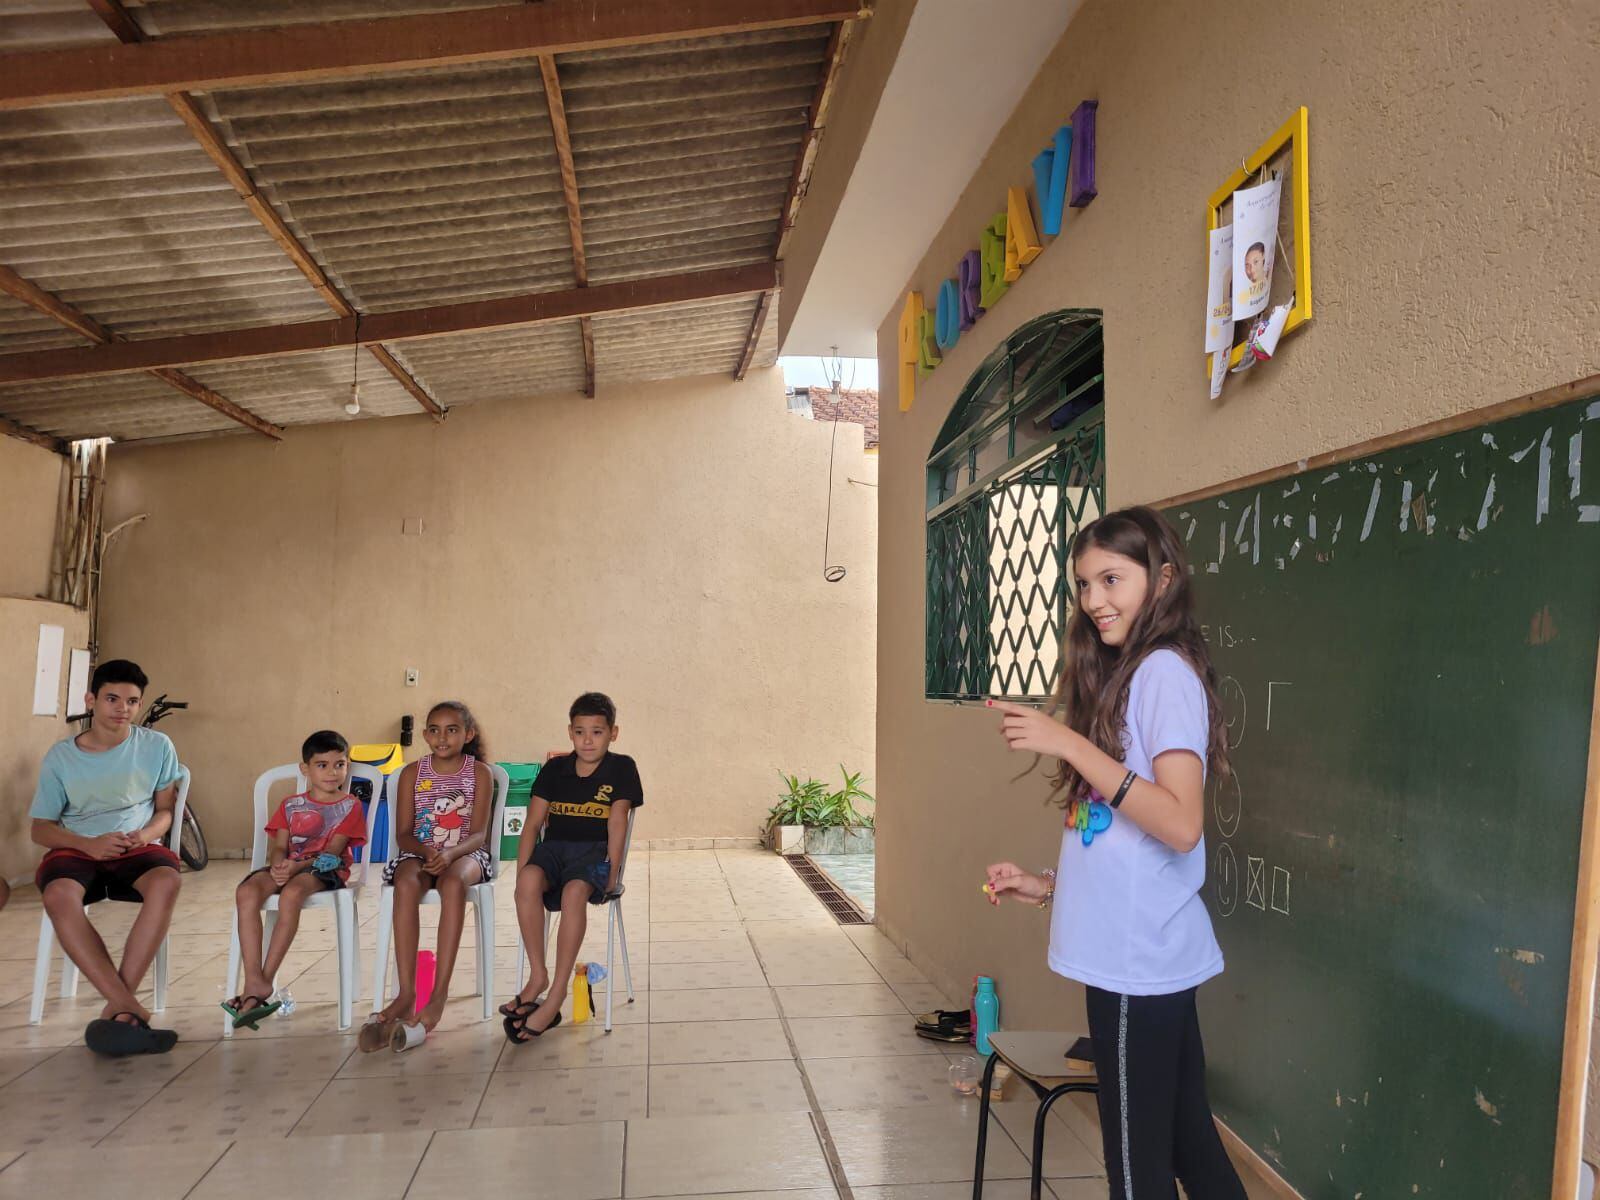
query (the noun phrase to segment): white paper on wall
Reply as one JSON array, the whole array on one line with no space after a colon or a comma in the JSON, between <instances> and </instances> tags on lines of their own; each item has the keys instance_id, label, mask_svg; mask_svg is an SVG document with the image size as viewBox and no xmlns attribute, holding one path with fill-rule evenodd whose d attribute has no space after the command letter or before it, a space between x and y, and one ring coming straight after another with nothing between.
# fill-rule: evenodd
<instances>
[{"instance_id":1,"label":"white paper on wall","mask_svg":"<svg viewBox=\"0 0 1600 1200\"><path fill-rule=\"evenodd\" d=\"M76 713L83 710L83 698L88 694L90 677L90 655L88 649L74 649L70 653L67 697L68 715Z\"/></svg>"},{"instance_id":2,"label":"white paper on wall","mask_svg":"<svg viewBox=\"0 0 1600 1200\"><path fill-rule=\"evenodd\" d=\"M1237 190L1233 194L1233 279L1232 318L1238 320L1254 316L1267 306L1270 295L1277 236L1281 179L1276 177L1257 187Z\"/></svg>"},{"instance_id":3,"label":"white paper on wall","mask_svg":"<svg viewBox=\"0 0 1600 1200\"><path fill-rule=\"evenodd\" d=\"M1233 252L1233 226L1225 225L1209 232L1207 316L1205 338L1205 351L1211 352L1230 347L1233 330L1232 308Z\"/></svg>"},{"instance_id":4,"label":"white paper on wall","mask_svg":"<svg viewBox=\"0 0 1600 1200\"><path fill-rule=\"evenodd\" d=\"M34 684L33 715L53 717L59 715L58 709L64 639L64 627L58 625L40 624L39 629L38 651Z\"/></svg>"}]
</instances>

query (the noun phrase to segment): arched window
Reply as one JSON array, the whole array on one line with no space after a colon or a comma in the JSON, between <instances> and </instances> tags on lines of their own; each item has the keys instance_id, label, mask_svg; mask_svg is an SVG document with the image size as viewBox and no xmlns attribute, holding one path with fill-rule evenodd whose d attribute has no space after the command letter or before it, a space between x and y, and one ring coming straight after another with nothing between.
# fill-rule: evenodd
<instances>
[{"instance_id":1,"label":"arched window","mask_svg":"<svg viewBox=\"0 0 1600 1200\"><path fill-rule=\"evenodd\" d=\"M1104 382L1101 313L1088 310L1063 310L1025 323L992 352L964 386L927 459L927 567L926 694L929 699L1045 698L1053 691L1059 672L1059 652L1072 599L1069 560L1077 530L1104 511Z\"/></svg>"}]
</instances>

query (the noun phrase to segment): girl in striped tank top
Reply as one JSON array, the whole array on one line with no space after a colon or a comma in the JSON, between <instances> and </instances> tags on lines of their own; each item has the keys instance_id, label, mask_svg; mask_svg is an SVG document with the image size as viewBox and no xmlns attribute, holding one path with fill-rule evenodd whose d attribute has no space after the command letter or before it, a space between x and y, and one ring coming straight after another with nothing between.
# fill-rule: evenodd
<instances>
[{"instance_id":1,"label":"girl in striped tank top","mask_svg":"<svg viewBox=\"0 0 1600 1200\"><path fill-rule=\"evenodd\" d=\"M416 1041L405 1038L405 1027L415 1021L425 1032L434 1030L442 1016L463 930L467 889L492 878L495 862L487 841L493 806L493 782L485 758L484 738L468 707L454 700L439 703L429 711L423 736L432 753L401 769L394 794L398 854L385 868L384 881L394 886L394 950L400 991L390 1004L370 1018L360 1034L359 1047L368 1052L389 1044L402 1049ZM435 887L440 895L441 913L437 932L435 985L426 1007L416 1012L416 964L420 934L420 903L424 893Z\"/></svg>"}]
</instances>

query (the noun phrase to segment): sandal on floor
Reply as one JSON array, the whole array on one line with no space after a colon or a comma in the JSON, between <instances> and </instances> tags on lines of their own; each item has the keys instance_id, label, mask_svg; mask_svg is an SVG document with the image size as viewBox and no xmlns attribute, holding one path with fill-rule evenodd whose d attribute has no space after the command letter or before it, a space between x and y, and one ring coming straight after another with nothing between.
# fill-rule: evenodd
<instances>
[{"instance_id":1,"label":"sandal on floor","mask_svg":"<svg viewBox=\"0 0 1600 1200\"><path fill-rule=\"evenodd\" d=\"M358 1034L358 1049L364 1053L371 1053L381 1049L389 1044L395 1022L384 1020L380 1014L374 1013L369 1016Z\"/></svg>"},{"instance_id":2,"label":"sandal on floor","mask_svg":"<svg viewBox=\"0 0 1600 1200\"><path fill-rule=\"evenodd\" d=\"M253 1030L259 1030L258 1022L278 1011L282 1006L282 1001L274 1001L256 994L243 994L219 1005L232 1019L234 1029L248 1027Z\"/></svg>"},{"instance_id":3,"label":"sandal on floor","mask_svg":"<svg viewBox=\"0 0 1600 1200\"><path fill-rule=\"evenodd\" d=\"M517 1020L523 1019L537 1009L543 1002L544 998L540 997L534 1001L523 1001L519 995L498 1008L499 1013L506 1019Z\"/></svg>"},{"instance_id":4,"label":"sandal on floor","mask_svg":"<svg viewBox=\"0 0 1600 1200\"><path fill-rule=\"evenodd\" d=\"M169 1052L179 1039L175 1030L153 1030L145 1019L132 1012L118 1012L111 1018L101 1018L90 1022L85 1031L85 1043L94 1052L105 1057L124 1057L146 1054L157 1054ZM123 1017L132 1018L124 1022Z\"/></svg>"},{"instance_id":5,"label":"sandal on floor","mask_svg":"<svg viewBox=\"0 0 1600 1200\"><path fill-rule=\"evenodd\" d=\"M561 1015L558 1010L554 1017L544 1030L535 1030L529 1027L528 1022L531 1018L531 1013L515 1023L516 1034L522 1036L513 1036L508 1024L508 1034L515 1044L522 1044L531 1038L539 1037L561 1024Z\"/></svg>"}]
</instances>

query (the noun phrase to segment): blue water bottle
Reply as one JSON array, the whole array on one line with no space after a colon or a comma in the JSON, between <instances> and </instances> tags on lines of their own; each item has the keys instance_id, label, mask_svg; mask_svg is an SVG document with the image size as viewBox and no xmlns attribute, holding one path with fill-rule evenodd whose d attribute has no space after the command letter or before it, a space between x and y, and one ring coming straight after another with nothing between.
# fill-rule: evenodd
<instances>
[{"instance_id":1,"label":"blue water bottle","mask_svg":"<svg viewBox=\"0 0 1600 1200\"><path fill-rule=\"evenodd\" d=\"M975 1028L975 1045L979 1056L986 1057L993 1052L989 1039L999 1028L1000 1005L993 978L980 975L977 980L977 989L974 1001Z\"/></svg>"}]
</instances>

